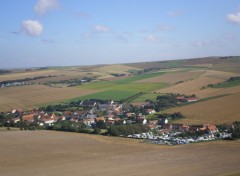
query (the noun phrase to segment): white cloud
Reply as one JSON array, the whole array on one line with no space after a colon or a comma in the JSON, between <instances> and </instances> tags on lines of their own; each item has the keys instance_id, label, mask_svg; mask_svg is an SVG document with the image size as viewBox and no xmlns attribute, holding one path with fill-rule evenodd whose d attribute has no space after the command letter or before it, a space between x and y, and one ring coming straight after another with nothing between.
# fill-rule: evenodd
<instances>
[{"instance_id":1,"label":"white cloud","mask_svg":"<svg viewBox=\"0 0 240 176\"><path fill-rule=\"evenodd\" d=\"M36 36L41 35L43 31L43 27L41 23L39 21L35 20L26 20L22 22L22 29L25 34L32 36Z\"/></svg>"},{"instance_id":2,"label":"white cloud","mask_svg":"<svg viewBox=\"0 0 240 176\"><path fill-rule=\"evenodd\" d=\"M59 7L59 3L58 0L38 0L35 6L34 7L35 12L40 15L43 15L49 11L56 9Z\"/></svg>"},{"instance_id":3,"label":"white cloud","mask_svg":"<svg viewBox=\"0 0 240 176\"><path fill-rule=\"evenodd\" d=\"M163 24L159 25L157 29L160 31L169 32L169 31L173 31L176 29L174 27L169 25L168 25Z\"/></svg>"},{"instance_id":4,"label":"white cloud","mask_svg":"<svg viewBox=\"0 0 240 176\"><path fill-rule=\"evenodd\" d=\"M235 24L240 24L240 7L239 7L237 12L228 14L227 16L227 20Z\"/></svg>"},{"instance_id":5,"label":"white cloud","mask_svg":"<svg viewBox=\"0 0 240 176\"><path fill-rule=\"evenodd\" d=\"M150 35L147 35L143 38L147 41L152 42L156 42L160 39L158 37L152 34L148 34Z\"/></svg>"},{"instance_id":6,"label":"white cloud","mask_svg":"<svg viewBox=\"0 0 240 176\"><path fill-rule=\"evenodd\" d=\"M110 32L110 28L106 27L107 26L98 25L96 26L94 26L93 29L94 32Z\"/></svg>"}]
</instances>

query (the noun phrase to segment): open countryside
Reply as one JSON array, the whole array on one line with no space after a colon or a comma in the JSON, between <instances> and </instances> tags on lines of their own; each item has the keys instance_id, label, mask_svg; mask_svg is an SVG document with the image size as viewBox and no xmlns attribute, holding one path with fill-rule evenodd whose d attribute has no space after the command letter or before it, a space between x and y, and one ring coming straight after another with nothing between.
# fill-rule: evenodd
<instances>
[{"instance_id":1,"label":"open countryside","mask_svg":"<svg viewBox=\"0 0 240 176\"><path fill-rule=\"evenodd\" d=\"M0 143L1 165L1 174L7 176L16 176L20 173L27 176L34 175L38 176L47 175L57 175L61 176L68 175L76 175L80 174L86 176L103 174L107 176L116 175L116 176L127 175L132 176L136 174L142 176L154 174L173 175L183 175L190 176L194 173L195 176L210 175L214 175L218 176L236 174L240 172L240 166L239 162L240 153L239 142L230 142L222 141L183 146L172 147L143 144L133 140L120 138L113 138L101 136L96 136L72 133L40 131L33 132L25 131L18 132L1 132L0 136L3 142Z\"/></svg>"}]
</instances>

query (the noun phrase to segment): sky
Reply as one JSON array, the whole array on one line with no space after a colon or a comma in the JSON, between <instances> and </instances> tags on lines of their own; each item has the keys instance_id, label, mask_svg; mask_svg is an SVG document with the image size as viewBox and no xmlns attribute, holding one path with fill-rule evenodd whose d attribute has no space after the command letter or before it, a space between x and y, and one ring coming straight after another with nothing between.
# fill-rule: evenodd
<instances>
[{"instance_id":1,"label":"sky","mask_svg":"<svg viewBox=\"0 0 240 176\"><path fill-rule=\"evenodd\" d=\"M229 56L240 55L240 0L211 0L207 1L191 0L76 0L1 0L0 11L0 68L6 68L56 66L68 66L101 64L124 63L156 61L203 57L212 56Z\"/></svg>"}]
</instances>

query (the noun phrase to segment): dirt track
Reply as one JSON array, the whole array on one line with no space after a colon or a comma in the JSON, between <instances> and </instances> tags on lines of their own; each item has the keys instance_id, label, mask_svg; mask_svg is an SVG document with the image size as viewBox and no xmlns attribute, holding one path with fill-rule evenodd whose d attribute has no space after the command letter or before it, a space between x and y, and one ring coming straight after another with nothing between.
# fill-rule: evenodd
<instances>
[{"instance_id":1,"label":"dirt track","mask_svg":"<svg viewBox=\"0 0 240 176\"><path fill-rule=\"evenodd\" d=\"M140 143L134 140L119 138L114 138L81 134L45 131L6 131L0 133L0 165L1 175L6 176L17 176L21 175L28 176L64 176L69 175L73 176L77 175L86 176L94 175L113 176L119 176L126 175L130 176L157 175L193 175L197 176L204 175L223 175L223 174L240 172L240 141L228 142L224 141L186 145L184 146L162 146Z\"/></svg>"}]
</instances>

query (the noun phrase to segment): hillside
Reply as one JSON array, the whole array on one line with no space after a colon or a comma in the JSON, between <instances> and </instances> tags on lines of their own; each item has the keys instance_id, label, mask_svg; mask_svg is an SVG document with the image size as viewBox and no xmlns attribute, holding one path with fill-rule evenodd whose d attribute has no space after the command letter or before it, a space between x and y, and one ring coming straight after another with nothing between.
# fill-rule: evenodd
<instances>
[{"instance_id":1,"label":"hillside","mask_svg":"<svg viewBox=\"0 0 240 176\"><path fill-rule=\"evenodd\" d=\"M205 119L204 122L217 122L218 115L223 111L227 112L231 111L232 114L225 114L229 122L240 119L235 115L239 113L238 108L239 102L232 99L235 95L239 95L240 91L240 84L237 82L224 87L208 86L211 85L217 85L228 80L231 77L235 77L240 76L240 57L209 57L202 58L167 61L160 61L123 64L63 67L50 67L42 68L22 69L6 70L0 73L0 82L25 81L28 85L9 87L2 87L0 93L1 98L0 103L0 111L9 111L14 108L29 109L43 105L68 101L96 98L109 100L110 99L117 101L127 99L140 93L143 93L130 101L139 104L143 103L146 99L150 99L154 100L159 94L174 93L189 95L193 94L202 99L207 99L203 102L177 109L173 109L168 111L180 111L187 116L186 122L193 123L197 123L196 119ZM225 106L221 110L211 111L204 108L203 104L207 104L210 109L219 105L219 102L233 105L229 107ZM225 95L230 95L221 99L211 100L208 98ZM191 111L192 106L197 110ZM189 119L193 119L191 122Z\"/></svg>"},{"instance_id":2,"label":"hillside","mask_svg":"<svg viewBox=\"0 0 240 176\"><path fill-rule=\"evenodd\" d=\"M21 175L30 176L56 175L60 176L73 175L83 175L88 176L92 175L119 176L125 175L132 176L160 175L166 176L179 175L192 176L194 172L194 176L211 175L222 175L235 173L239 173L240 164L239 161L240 153L239 142L235 141L220 141L194 144L173 146L153 145L141 143L137 140L133 140L124 138L118 138L95 135L87 135L76 133L71 133L44 131L6 131L0 133L1 140L0 149L1 174L5 176L17 176Z\"/></svg>"}]
</instances>

